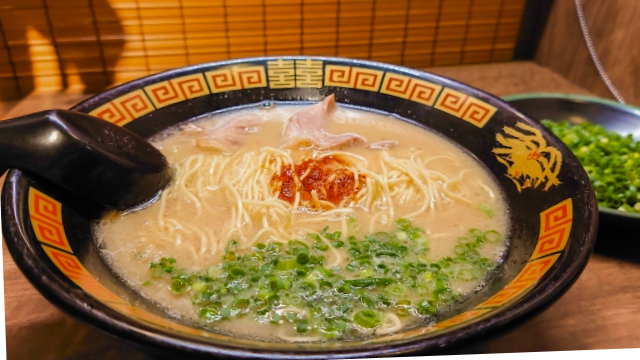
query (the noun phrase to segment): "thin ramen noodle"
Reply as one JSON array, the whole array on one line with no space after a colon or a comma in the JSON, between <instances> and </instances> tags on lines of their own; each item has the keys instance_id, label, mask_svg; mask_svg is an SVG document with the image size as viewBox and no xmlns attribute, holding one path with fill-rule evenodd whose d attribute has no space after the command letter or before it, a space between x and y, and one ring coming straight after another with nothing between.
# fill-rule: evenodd
<instances>
[{"instance_id":1,"label":"thin ramen noodle","mask_svg":"<svg viewBox=\"0 0 640 360\"><path fill-rule=\"evenodd\" d=\"M476 160L447 140L431 132L386 115L336 106L332 96L314 105L259 106L207 116L162 133L152 141L163 152L174 169L174 179L155 201L138 209L107 215L94 227L102 254L118 275L147 298L164 307L173 316L194 320L211 330L275 341L344 341L394 333L406 327L433 322L438 314L481 288L500 263L506 249L509 227L506 203L494 179Z\"/></svg>"}]
</instances>

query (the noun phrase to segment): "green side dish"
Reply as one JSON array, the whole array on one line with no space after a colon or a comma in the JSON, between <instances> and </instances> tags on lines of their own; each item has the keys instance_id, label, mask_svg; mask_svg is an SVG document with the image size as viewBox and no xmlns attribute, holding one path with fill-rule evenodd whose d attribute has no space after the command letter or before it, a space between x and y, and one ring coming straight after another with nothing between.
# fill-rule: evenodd
<instances>
[{"instance_id":1,"label":"green side dish","mask_svg":"<svg viewBox=\"0 0 640 360\"><path fill-rule=\"evenodd\" d=\"M624 136L612 131L605 130L602 126L589 123L571 124L566 121L555 122L550 120L541 120L542 124L546 126L568 146L576 156L586 171L594 187L599 207L614 209L627 212L640 213L640 194L638 190L640 186L640 142L634 140L631 135Z\"/></svg>"}]
</instances>

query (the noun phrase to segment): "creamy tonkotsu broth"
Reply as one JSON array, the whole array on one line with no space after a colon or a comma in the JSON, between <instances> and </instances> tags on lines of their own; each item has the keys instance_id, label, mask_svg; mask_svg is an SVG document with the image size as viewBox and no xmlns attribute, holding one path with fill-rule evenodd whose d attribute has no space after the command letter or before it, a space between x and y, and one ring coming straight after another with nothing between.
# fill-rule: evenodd
<instances>
[{"instance_id":1,"label":"creamy tonkotsu broth","mask_svg":"<svg viewBox=\"0 0 640 360\"><path fill-rule=\"evenodd\" d=\"M341 107L336 109L332 97L314 105L284 105L258 106L206 116L159 135L151 142L163 152L175 171L173 182L152 204L126 212L108 214L94 227L102 254L117 274L143 295L162 306L174 316L195 320L216 331L268 340L295 341L351 340L394 333L407 326L433 322L436 316L481 288L503 259L509 231L508 209L497 183L477 161L449 141L433 133L387 115Z\"/></svg>"}]
</instances>

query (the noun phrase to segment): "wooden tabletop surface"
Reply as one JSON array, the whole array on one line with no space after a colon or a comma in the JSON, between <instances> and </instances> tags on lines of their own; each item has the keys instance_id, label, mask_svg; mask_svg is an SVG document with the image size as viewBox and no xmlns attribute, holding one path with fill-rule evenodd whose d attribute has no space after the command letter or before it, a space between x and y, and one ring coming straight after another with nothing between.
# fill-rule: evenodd
<instances>
[{"instance_id":1,"label":"wooden tabletop surface","mask_svg":"<svg viewBox=\"0 0 640 360\"><path fill-rule=\"evenodd\" d=\"M640 265L594 254L580 278L566 294L546 311L506 336L476 348L478 352L490 353L633 348L640 348ZM16 267L3 242L3 255L5 298L6 342L8 359L28 359L32 360L49 359L150 359L147 355L126 346L119 341L98 330L80 323L53 306L36 291ZM511 62L505 63L432 68L428 71L464 82L499 96L525 92L557 92L589 94L589 92L569 82L558 75L531 62ZM88 95L74 93L34 94L18 102L0 104L0 118L10 118L49 108L68 108Z\"/></svg>"}]
</instances>

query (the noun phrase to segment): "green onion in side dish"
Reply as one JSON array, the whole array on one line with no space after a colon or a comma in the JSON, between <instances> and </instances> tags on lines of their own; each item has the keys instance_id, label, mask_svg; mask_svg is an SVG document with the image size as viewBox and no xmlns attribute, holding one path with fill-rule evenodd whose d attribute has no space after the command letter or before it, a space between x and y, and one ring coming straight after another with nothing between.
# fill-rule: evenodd
<instances>
[{"instance_id":1,"label":"green onion in side dish","mask_svg":"<svg viewBox=\"0 0 640 360\"><path fill-rule=\"evenodd\" d=\"M594 187L599 207L615 209L622 211L640 213L640 171L640 142L633 140L631 135L624 136L612 131L607 131L601 126L588 123L573 125L565 121L555 122L548 120L541 121L547 127L567 145L576 156L586 171Z\"/></svg>"}]
</instances>

